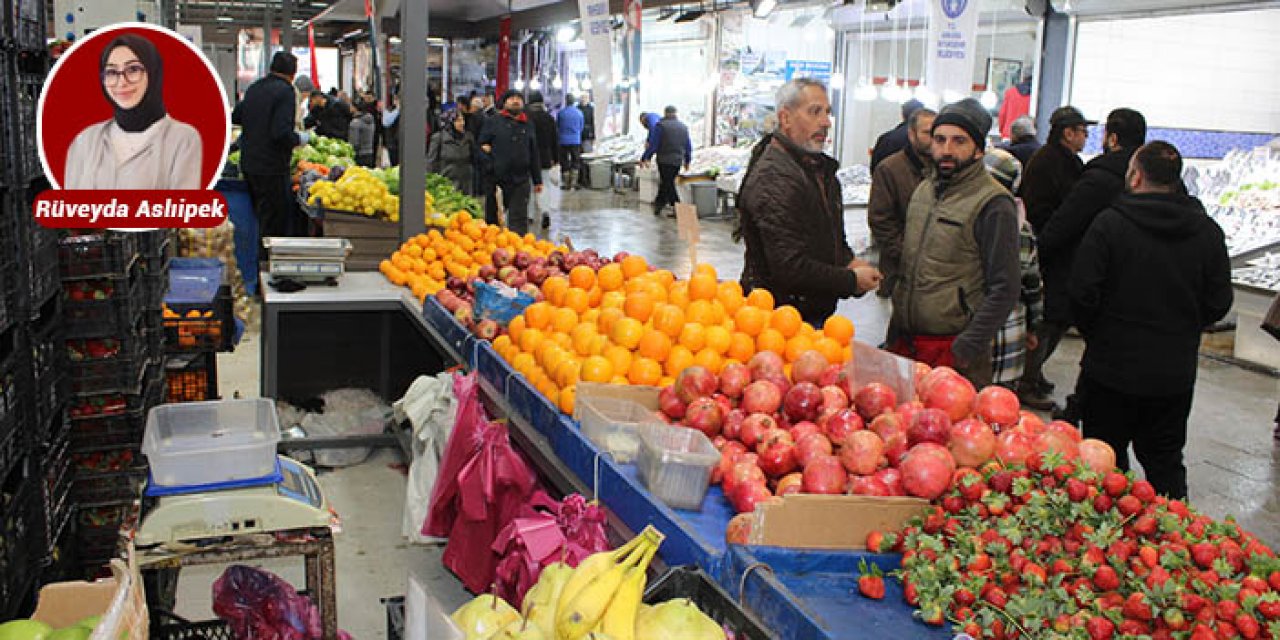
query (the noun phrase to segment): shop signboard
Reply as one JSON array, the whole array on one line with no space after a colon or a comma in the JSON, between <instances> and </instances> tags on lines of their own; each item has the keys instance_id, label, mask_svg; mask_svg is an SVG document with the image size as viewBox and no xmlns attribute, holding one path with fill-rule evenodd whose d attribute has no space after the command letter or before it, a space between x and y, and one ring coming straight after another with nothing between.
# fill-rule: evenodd
<instances>
[{"instance_id":1,"label":"shop signboard","mask_svg":"<svg viewBox=\"0 0 1280 640\"><path fill-rule=\"evenodd\" d=\"M936 93L957 92L968 95L972 89L979 6L977 0L930 0L931 15L927 64L927 82Z\"/></svg>"},{"instance_id":2,"label":"shop signboard","mask_svg":"<svg viewBox=\"0 0 1280 640\"><path fill-rule=\"evenodd\" d=\"M642 17L643 5L642 0L624 0L624 28L622 49L624 57L624 75L629 78L638 78L641 70L642 42Z\"/></svg>"},{"instance_id":3,"label":"shop signboard","mask_svg":"<svg viewBox=\"0 0 1280 640\"><path fill-rule=\"evenodd\" d=\"M586 45L588 61L594 93L598 100L609 95L612 84L612 71L611 14L608 0L578 0L582 27L581 33Z\"/></svg>"},{"instance_id":4,"label":"shop signboard","mask_svg":"<svg viewBox=\"0 0 1280 640\"><path fill-rule=\"evenodd\" d=\"M785 66L785 79L789 81L795 78L807 78L816 80L829 85L832 69L832 63L828 61L798 60L787 60Z\"/></svg>"}]
</instances>

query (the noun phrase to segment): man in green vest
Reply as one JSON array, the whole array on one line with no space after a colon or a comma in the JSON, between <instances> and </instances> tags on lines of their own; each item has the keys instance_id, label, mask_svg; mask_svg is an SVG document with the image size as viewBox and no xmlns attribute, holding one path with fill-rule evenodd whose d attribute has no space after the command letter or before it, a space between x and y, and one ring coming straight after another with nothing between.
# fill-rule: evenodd
<instances>
[{"instance_id":1,"label":"man in green vest","mask_svg":"<svg viewBox=\"0 0 1280 640\"><path fill-rule=\"evenodd\" d=\"M993 125L991 115L975 100L970 98L943 107L933 124L931 153L935 167L914 192L908 209L902 248L900 280L893 293L893 311L888 342L892 351L932 366L952 366L979 389L992 383L992 340L1017 303L1020 292L1019 234L1016 206L1008 191L991 177L982 163L987 135Z\"/></svg>"}]
</instances>

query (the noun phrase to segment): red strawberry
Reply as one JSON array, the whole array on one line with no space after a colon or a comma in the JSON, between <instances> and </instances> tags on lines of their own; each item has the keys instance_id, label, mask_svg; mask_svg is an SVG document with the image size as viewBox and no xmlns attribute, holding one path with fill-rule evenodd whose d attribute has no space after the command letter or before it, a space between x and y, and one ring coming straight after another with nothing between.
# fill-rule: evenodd
<instances>
[{"instance_id":1,"label":"red strawberry","mask_svg":"<svg viewBox=\"0 0 1280 640\"><path fill-rule=\"evenodd\" d=\"M976 602L976 597L970 589L962 587L957 590L953 596L953 598L956 604L961 607L969 607Z\"/></svg>"},{"instance_id":2,"label":"red strawberry","mask_svg":"<svg viewBox=\"0 0 1280 640\"><path fill-rule=\"evenodd\" d=\"M966 508L967 504L964 498L958 495L949 495L943 499L942 504L944 510L951 514L958 514Z\"/></svg>"},{"instance_id":3,"label":"red strawberry","mask_svg":"<svg viewBox=\"0 0 1280 640\"><path fill-rule=\"evenodd\" d=\"M1207 542L1202 542L1191 545L1190 550L1192 558L1196 565L1203 569L1208 569L1212 567L1213 563L1218 557L1218 550L1217 546Z\"/></svg>"},{"instance_id":4,"label":"red strawberry","mask_svg":"<svg viewBox=\"0 0 1280 640\"><path fill-rule=\"evenodd\" d=\"M1149 588L1153 589L1160 585L1163 585L1171 579L1171 575L1162 566L1155 566L1147 577L1145 582L1148 587Z\"/></svg>"},{"instance_id":5,"label":"red strawberry","mask_svg":"<svg viewBox=\"0 0 1280 640\"><path fill-rule=\"evenodd\" d=\"M865 597L878 600L883 598L885 594L885 586L883 577L867 574L859 576L857 583L860 594Z\"/></svg>"},{"instance_id":6,"label":"red strawberry","mask_svg":"<svg viewBox=\"0 0 1280 640\"><path fill-rule=\"evenodd\" d=\"M866 547L869 552L880 552L884 538L884 533L878 530L874 530L869 532L866 538Z\"/></svg>"},{"instance_id":7,"label":"red strawberry","mask_svg":"<svg viewBox=\"0 0 1280 640\"><path fill-rule=\"evenodd\" d=\"M1198 623L1192 628L1191 633L1190 640L1216 640L1217 636L1211 628L1202 623Z\"/></svg>"},{"instance_id":8,"label":"red strawberry","mask_svg":"<svg viewBox=\"0 0 1280 640\"><path fill-rule=\"evenodd\" d=\"M979 638L983 636L982 627L975 621L970 621L965 623L961 629L963 633L975 638Z\"/></svg>"},{"instance_id":9,"label":"red strawberry","mask_svg":"<svg viewBox=\"0 0 1280 640\"><path fill-rule=\"evenodd\" d=\"M1240 612L1234 619L1234 624L1241 636L1251 640L1260 637L1261 627L1258 621L1251 614L1244 612Z\"/></svg>"},{"instance_id":10,"label":"red strawberry","mask_svg":"<svg viewBox=\"0 0 1280 640\"><path fill-rule=\"evenodd\" d=\"M903 592L904 594L904 600L913 607L919 604L919 597L918 588L914 583L908 582L904 582Z\"/></svg>"},{"instance_id":11,"label":"red strawberry","mask_svg":"<svg viewBox=\"0 0 1280 640\"><path fill-rule=\"evenodd\" d=\"M1099 591L1104 592L1113 591L1119 588L1120 584L1120 580L1116 571L1110 565L1103 565L1098 568L1093 577L1093 584Z\"/></svg>"},{"instance_id":12,"label":"red strawberry","mask_svg":"<svg viewBox=\"0 0 1280 640\"><path fill-rule=\"evenodd\" d=\"M944 614L941 608L935 605L921 610L921 618L924 623L931 626L942 626L945 621Z\"/></svg>"},{"instance_id":13,"label":"red strawberry","mask_svg":"<svg viewBox=\"0 0 1280 640\"><path fill-rule=\"evenodd\" d=\"M1086 623L1085 627L1091 640L1109 640L1114 637L1116 629L1114 623L1110 620L1101 616L1092 616Z\"/></svg>"},{"instance_id":14,"label":"red strawberry","mask_svg":"<svg viewBox=\"0 0 1280 640\"><path fill-rule=\"evenodd\" d=\"M1024 582L1033 585L1043 585L1047 580L1046 570L1031 561L1024 565L1021 571L1022 578Z\"/></svg>"},{"instance_id":15,"label":"red strawberry","mask_svg":"<svg viewBox=\"0 0 1280 640\"><path fill-rule=\"evenodd\" d=\"M1222 638L1234 638L1239 637L1238 629L1236 628L1234 624L1228 621L1220 621L1216 622L1217 637Z\"/></svg>"},{"instance_id":16,"label":"red strawberry","mask_svg":"<svg viewBox=\"0 0 1280 640\"><path fill-rule=\"evenodd\" d=\"M1123 606L1122 611L1126 618L1145 621L1152 620L1154 616L1151 607L1143 593L1137 592L1131 594L1126 600Z\"/></svg>"},{"instance_id":17,"label":"red strawberry","mask_svg":"<svg viewBox=\"0 0 1280 640\"><path fill-rule=\"evenodd\" d=\"M1052 563L1050 571L1053 575L1070 574L1074 570L1071 564L1066 559L1059 558Z\"/></svg>"},{"instance_id":18,"label":"red strawberry","mask_svg":"<svg viewBox=\"0 0 1280 640\"><path fill-rule=\"evenodd\" d=\"M1258 604L1257 609L1260 614L1268 620L1275 620L1280 619L1280 597L1277 597L1273 594L1263 595Z\"/></svg>"},{"instance_id":19,"label":"red strawberry","mask_svg":"<svg viewBox=\"0 0 1280 640\"><path fill-rule=\"evenodd\" d=\"M985 553L980 552L971 557L966 567L970 573L982 573L991 569L992 564L990 556Z\"/></svg>"},{"instance_id":20,"label":"red strawberry","mask_svg":"<svg viewBox=\"0 0 1280 640\"><path fill-rule=\"evenodd\" d=\"M1158 523L1154 516L1145 515L1138 518L1133 524L1133 529L1136 534L1143 537L1151 537L1156 531Z\"/></svg>"},{"instance_id":21,"label":"red strawberry","mask_svg":"<svg viewBox=\"0 0 1280 640\"><path fill-rule=\"evenodd\" d=\"M1064 634L1070 631L1072 624L1071 617L1065 614L1059 614L1053 621L1051 627L1054 631Z\"/></svg>"},{"instance_id":22,"label":"red strawberry","mask_svg":"<svg viewBox=\"0 0 1280 640\"><path fill-rule=\"evenodd\" d=\"M1007 605L1008 599L1007 595L1004 590L999 587L994 587L985 593L983 597L985 601L998 608L1002 609Z\"/></svg>"},{"instance_id":23,"label":"red strawberry","mask_svg":"<svg viewBox=\"0 0 1280 640\"><path fill-rule=\"evenodd\" d=\"M1143 563L1148 568L1153 568L1158 565L1159 557L1159 553L1154 547L1148 546L1144 546L1139 549L1139 557Z\"/></svg>"},{"instance_id":24,"label":"red strawberry","mask_svg":"<svg viewBox=\"0 0 1280 640\"><path fill-rule=\"evenodd\" d=\"M1181 604L1183 609L1193 613L1197 612L1209 604L1207 599L1197 594L1188 592L1182 594Z\"/></svg>"},{"instance_id":25,"label":"red strawberry","mask_svg":"<svg viewBox=\"0 0 1280 640\"><path fill-rule=\"evenodd\" d=\"M1267 581L1273 590L1280 591L1280 571L1273 571L1267 576Z\"/></svg>"},{"instance_id":26,"label":"red strawberry","mask_svg":"<svg viewBox=\"0 0 1280 640\"><path fill-rule=\"evenodd\" d=\"M1232 621L1240 612L1240 606L1235 600L1222 600L1217 603L1216 608L1216 614L1218 619L1222 621Z\"/></svg>"},{"instance_id":27,"label":"red strawberry","mask_svg":"<svg viewBox=\"0 0 1280 640\"><path fill-rule=\"evenodd\" d=\"M1150 636L1150 626L1143 621L1132 619L1126 619L1121 624L1118 630L1121 635L1134 636Z\"/></svg>"},{"instance_id":28,"label":"red strawberry","mask_svg":"<svg viewBox=\"0 0 1280 640\"><path fill-rule=\"evenodd\" d=\"M1144 503L1149 503L1154 501L1156 497L1156 493L1152 485L1148 482L1144 480L1134 482L1129 493Z\"/></svg>"},{"instance_id":29,"label":"red strawberry","mask_svg":"<svg viewBox=\"0 0 1280 640\"><path fill-rule=\"evenodd\" d=\"M1164 609L1162 616L1163 623L1171 630L1177 631L1184 630L1188 627L1188 623L1183 612L1175 608Z\"/></svg>"},{"instance_id":30,"label":"red strawberry","mask_svg":"<svg viewBox=\"0 0 1280 640\"><path fill-rule=\"evenodd\" d=\"M1088 486L1082 481L1076 478L1069 478L1064 485L1069 499L1073 502L1081 502L1088 497Z\"/></svg>"},{"instance_id":31,"label":"red strawberry","mask_svg":"<svg viewBox=\"0 0 1280 640\"><path fill-rule=\"evenodd\" d=\"M1116 472L1111 472L1106 475L1103 480L1103 488L1109 496L1116 498L1123 494L1128 487L1129 483L1128 478L1123 474Z\"/></svg>"},{"instance_id":32,"label":"red strawberry","mask_svg":"<svg viewBox=\"0 0 1280 640\"><path fill-rule=\"evenodd\" d=\"M1120 513L1125 516L1130 516L1139 513L1143 507L1142 502L1132 495L1125 495L1117 500L1116 505Z\"/></svg>"},{"instance_id":33,"label":"red strawberry","mask_svg":"<svg viewBox=\"0 0 1280 640\"><path fill-rule=\"evenodd\" d=\"M1110 496L1103 493L1101 493L1095 496L1092 503L1095 511L1100 514L1105 513L1111 510L1113 506L1113 500Z\"/></svg>"}]
</instances>

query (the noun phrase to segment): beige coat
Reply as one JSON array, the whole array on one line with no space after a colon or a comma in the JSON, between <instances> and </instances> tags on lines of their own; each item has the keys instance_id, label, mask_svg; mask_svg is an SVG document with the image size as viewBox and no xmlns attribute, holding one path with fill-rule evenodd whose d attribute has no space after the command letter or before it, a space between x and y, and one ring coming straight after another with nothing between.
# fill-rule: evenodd
<instances>
[{"instance_id":1,"label":"beige coat","mask_svg":"<svg viewBox=\"0 0 1280 640\"><path fill-rule=\"evenodd\" d=\"M204 189L207 185L201 183L202 145L199 134L194 127L166 116L152 125L157 130L148 132L150 140L143 148L122 163L118 163L111 142L111 129L117 126L113 120L91 125L76 136L69 149L63 187L70 189Z\"/></svg>"}]
</instances>

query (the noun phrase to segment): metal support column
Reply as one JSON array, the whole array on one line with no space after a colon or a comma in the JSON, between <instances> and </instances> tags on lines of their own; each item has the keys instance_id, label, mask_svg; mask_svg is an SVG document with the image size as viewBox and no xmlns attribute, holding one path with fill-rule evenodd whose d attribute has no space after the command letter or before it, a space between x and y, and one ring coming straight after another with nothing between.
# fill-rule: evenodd
<instances>
[{"instance_id":1,"label":"metal support column","mask_svg":"<svg viewBox=\"0 0 1280 640\"><path fill-rule=\"evenodd\" d=\"M1036 113L1036 129L1046 135L1050 129L1049 118L1055 109L1065 104L1068 99L1068 84L1071 76L1072 48L1074 37L1075 22L1067 15L1049 9L1042 22L1042 31L1040 57L1037 72ZM1088 114L1095 118L1099 114Z\"/></svg>"},{"instance_id":2,"label":"metal support column","mask_svg":"<svg viewBox=\"0 0 1280 640\"><path fill-rule=\"evenodd\" d=\"M293 12L294 0L282 0L281 7L281 46L284 51L291 52L293 48L293 33L294 29L293 20L294 10Z\"/></svg>"},{"instance_id":3,"label":"metal support column","mask_svg":"<svg viewBox=\"0 0 1280 640\"><path fill-rule=\"evenodd\" d=\"M260 61L259 77L265 77L269 72L270 61L274 53L272 46L272 36L273 22L271 8L264 8L264 31L263 54Z\"/></svg>"},{"instance_id":4,"label":"metal support column","mask_svg":"<svg viewBox=\"0 0 1280 640\"><path fill-rule=\"evenodd\" d=\"M426 94L428 19L428 0L403 0L400 9L401 40L402 44L400 105L400 143L401 167L400 222L402 239L407 239L425 231L424 204L427 105Z\"/></svg>"}]
</instances>

